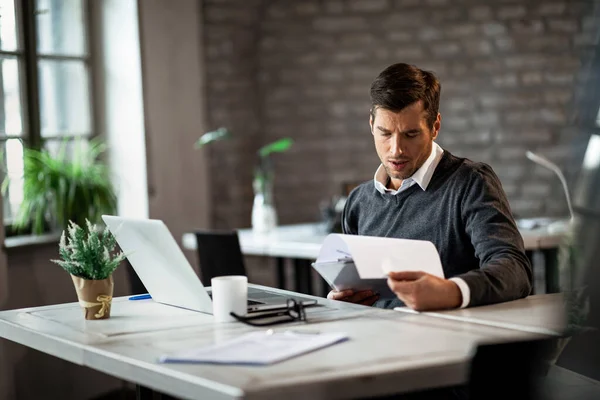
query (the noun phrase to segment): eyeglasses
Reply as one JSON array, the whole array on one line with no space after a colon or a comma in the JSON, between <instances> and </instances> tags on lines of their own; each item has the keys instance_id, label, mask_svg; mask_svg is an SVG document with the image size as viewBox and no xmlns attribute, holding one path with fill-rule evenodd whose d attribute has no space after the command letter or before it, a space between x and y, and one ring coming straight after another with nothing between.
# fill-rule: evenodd
<instances>
[{"instance_id":1,"label":"eyeglasses","mask_svg":"<svg viewBox=\"0 0 600 400\"><path fill-rule=\"evenodd\" d=\"M263 312L259 314L250 316L240 316L233 312L229 314L239 321L252 326L257 326L261 327L296 321L306 321L306 315L304 307L302 303L293 299L288 299L286 303L286 308L272 311ZM255 322L258 320L269 320L265 322Z\"/></svg>"}]
</instances>

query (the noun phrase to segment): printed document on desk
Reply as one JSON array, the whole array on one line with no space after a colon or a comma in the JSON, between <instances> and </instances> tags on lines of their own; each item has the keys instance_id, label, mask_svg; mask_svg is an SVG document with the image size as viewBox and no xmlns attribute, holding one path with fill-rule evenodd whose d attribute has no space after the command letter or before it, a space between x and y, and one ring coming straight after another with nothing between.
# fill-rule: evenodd
<instances>
[{"instance_id":1,"label":"printed document on desk","mask_svg":"<svg viewBox=\"0 0 600 400\"><path fill-rule=\"evenodd\" d=\"M328 281L335 277L344 270L343 264L352 261L361 280L370 279L386 279L386 273L393 271L423 271L444 278L444 274L438 252L433 243L429 241L341 234L329 234L324 241L319 256L313 265L321 275L328 272L337 275L324 277ZM329 269L328 264L338 266Z\"/></svg>"},{"instance_id":2,"label":"printed document on desk","mask_svg":"<svg viewBox=\"0 0 600 400\"><path fill-rule=\"evenodd\" d=\"M200 363L223 364L256 365L269 365L347 340L348 336L344 333L307 333L291 331L276 333L269 331L262 331L249 333L223 343L201 348L188 350L175 354L161 357L159 362L168 363Z\"/></svg>"},{"instance_id":3,"label":"printed document on desk","mask_svg":"<svg viewBox=\"0 0 600 400\"><path fill-rule=\"evenodd\" d=\"M338 262L316 262L312 264L313 268L318 272L329 285L329 286L337 291L350 290L361 291L370 290L374 292L382 298L389 298L395 296L387 284L387 278L365 279L361 279L358 273L356 266L352 260L346 260Z\"/></svg>"}]
</instances>

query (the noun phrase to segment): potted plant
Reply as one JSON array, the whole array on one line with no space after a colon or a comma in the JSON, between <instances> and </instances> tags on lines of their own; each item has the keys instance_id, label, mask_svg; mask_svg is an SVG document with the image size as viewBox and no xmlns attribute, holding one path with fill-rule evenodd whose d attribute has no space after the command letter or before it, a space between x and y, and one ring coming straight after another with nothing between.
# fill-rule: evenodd
<instances>
[{"instance_id":1,"label":"potted plant","mask_svg":"<svg viewBox=\"0 0 600 400\"><path fill-rule=\"evenodd\" d=\"M230 132L226 128L222 127L214 131L211 131L204 134L197 140L194 146L197 149L201 148L206 145L216 141L224 139L230 137Z\"/></svg>"},{"instance_id":2,"label":"potted plant","mask_svg":"<svg viewBox=\"0 0 600 400\"><path fill-rule=\"evenodd\" d=\"M252 212L252 226L254 231L258 233L267 233L274 228L278 224L276 211L273 196L274 171L270 157L271 153L283 152L287 151L291 146L293 142L291 138L283 138L264 146L258 150L258 154L259 160L255 170L253 183L254 197Z\"/></svg>"},{"instance_id":3,"label":"potted plant","mask_svg":"<svg viewBox=\"0 0 600 400\"><path fill-rule=\"evenodd\" d=\"M266 145L260 148L257 153L258 161L254 171L254 176L252 184L254 193L254 199L252 211L252 226L254 231L258 233L267 233L277 225L277 217L273 197L273 191L274 171L270 157L270 154L287 151L293 143L292 138L282 138ZM222 127L216 130L208 132L202 135L195 143L195 148L201 148L208 144L231 137L230 133L226 128Z\"/></svg>"},{"instance_id":4,"label":"potted plant","mask_svg":"<svg viewBox=\"0 0 600 400\"><path fill-rule=\"evenodd\" d=\"M556 363L564 349L568 344L572 337L593 331L593 328L587 326L590 309L590 288L588 283L585 279L584 263L585 261L582 253L581 238L576 236L576 232L572 227L564 235L558 249L558 259L560 292L563 297L565 318L565 326L561 337L555 339L552 343L554 347L550 349L548 356L548 365L552 365Z\"/></svg>"},{"instance_id":5,"label":"potted plant","mask_svg":"<svg viewBox=\"0 0 600 400\"><path fill-rule=\"evenodd\" d=\"M100 158L107 147L100 139L93 139L88 142L80 139L74 142L72 157L67 155L66 148L68 142L64 141L56 156L46 149L24 148L23 201L15 216L13 228L19 232L28 231L34 234L40 234L46 231L58 231L66 229L70 220L79 225L84 225L87 218L94 223L100 222L102 214L115 214L117 205L117 198L111 181L108 167ZM8 180L3 182L3 190L6 191Z\"/></svg>"},{"instance_id":6,"label":"potted plant","mask_svg":"<svg viewBox=\"0 0 600 400\"><path fill-rule=\"evenodd\" d=\"M86 230L70 220L68 229L62 232L59 247L60 260L50 260L60 266L71 275L75 287L79 302L83 309L86 320L105 319L109 318L111 308L114 285L112 273L125 258L124 253L114 253L116 241L108 229L100 230L86 219Z\"/></svg>"}]
</instances>

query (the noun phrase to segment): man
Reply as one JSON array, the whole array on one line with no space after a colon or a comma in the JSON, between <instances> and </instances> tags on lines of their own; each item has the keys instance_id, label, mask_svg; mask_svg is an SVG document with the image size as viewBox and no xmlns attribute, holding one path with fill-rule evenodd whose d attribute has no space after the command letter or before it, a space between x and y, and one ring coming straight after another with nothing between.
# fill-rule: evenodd
<instances>
[{"instance_id":1,"label":"man","mask_svg":"<svg viewBox=\"0 0 600 400\"><path fill-rule=\"evenodd\" d=\"M377 153L381 161L373 180L360 185L352 191L347 200L342 217L343 233L348 234L426 240L433 242L439 252L446 279L418 271L419 265L413 271L389 273L388 284L398 298L382 299L371 291L355 292L351 290L329 293L329 298L385 308L391 308L405 305L418 311L448 309L501 302L525 297L530 294L532 277L531 266L525 254L523 241L511 213L508 202L499 180L489 165L454 156L435 142L441 127L441 116L438 112L441 86L435 76L414 66L400 63L389 66L376 78L371 87L372 108L369 122Z\"/></svg>"}]
</instances>

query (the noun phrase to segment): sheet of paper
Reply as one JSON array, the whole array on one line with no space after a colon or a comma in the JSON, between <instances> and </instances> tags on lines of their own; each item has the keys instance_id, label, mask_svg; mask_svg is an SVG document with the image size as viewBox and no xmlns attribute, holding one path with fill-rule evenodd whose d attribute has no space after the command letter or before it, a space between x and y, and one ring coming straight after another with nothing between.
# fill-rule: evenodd
<instances>
[{"instance_id":1,"label":"sheet of paper","mask_svg":"<svg viewBox=\"0 0 600 400\"><path fill-rule=\"evenodd\" d=\"M384 278L389 271L423 271L443 278L444 274L438 252L433 243L429 241L340 234L329 234L324 241L316 263L333 262L345 257L352 257L361 279L371 279Z\"/></svg>"},{"instance_id":2,"label":"sheet of paper","mask_svg":"<svg viewBox=\"0 0 600 400\"><path fill-rule=\"evenodd\" d=\"M361 279L355 266L354 262L326 262L324 263L313 263L312 266L325 280L333 289L340 291L348 289L359 290L371 290L378 294L383 298L387 298L395 296L388 287L387 283L387 279Z\"/></svg>"},{"instance_id":3,"label":"sheet of paper","mask_svg":"<svg viewBox=\"0 0 600 400\"><path fill-rule=\"evenodd\" d=\"M326 333L316 334L298 333L290 331L270 334L262 331L247 334L226 342L211 346L183 351L178 353L161 357L159 361L165 363L201 363L255 365L269 365L347 340L348 336L344 333Z\"/></svg>"}]
</instances>

